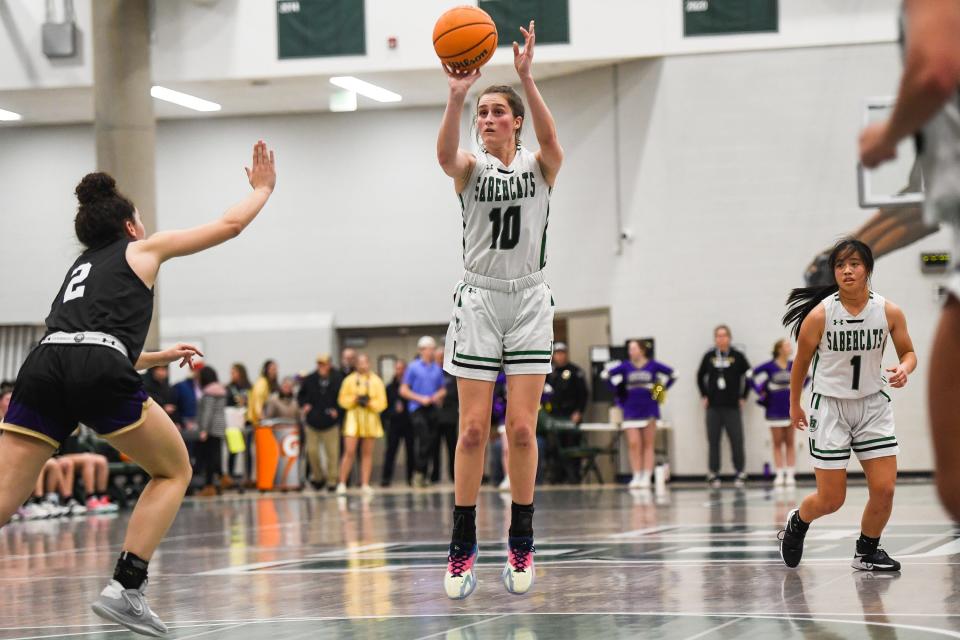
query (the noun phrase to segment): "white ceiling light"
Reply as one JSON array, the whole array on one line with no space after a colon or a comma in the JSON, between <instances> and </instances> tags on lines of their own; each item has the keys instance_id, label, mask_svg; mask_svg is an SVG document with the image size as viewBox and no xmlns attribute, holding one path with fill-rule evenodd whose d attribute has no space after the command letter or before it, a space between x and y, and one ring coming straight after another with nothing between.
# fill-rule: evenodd
<instances>
[{"instance_id":1,"label":"white ceiling light","mask_svg":"<svg viewBox=\"0 0 960 640\"><path fill-rule=\"evenodd\" d=\"M22 119L22 117L20 114L2 109L0 109L0 121L18 121Z\"/></svg>"},{"instance_id":2,"label":"white ceiling light","mask_svg":"<svg viewBox=\"0 0 960 640\"><path fill-rule=\"evenodd\" d=\"M204 112L213 112L221 110L221 105L213 102L209 101L184 93L176 91L160 86L153 86L151 89L151 95L155 98L176 104L194 110Z\"/></svg>"},{"instance_id":3,"label":"white ceiling light","mask_svg":"<svg viewBox=\"0 0 960 640\"><path fill-rule=\"evenodd\" d=\"M364 81L352 76L339 76L330 78L330 83L341 88L372 99L379 102L398 102L402 100L402 96L398 94L373 84Z\"/></svg>"}]
</instances>

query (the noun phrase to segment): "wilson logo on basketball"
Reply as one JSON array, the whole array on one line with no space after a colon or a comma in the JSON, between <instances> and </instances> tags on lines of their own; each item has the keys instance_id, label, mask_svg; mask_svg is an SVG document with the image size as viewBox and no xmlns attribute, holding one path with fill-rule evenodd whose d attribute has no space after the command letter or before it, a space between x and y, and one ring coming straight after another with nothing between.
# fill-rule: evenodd
<instances>
[{"instance_id":1,"label":"wilson logo on basketball","mask_svg":"<svg viewBox=\"0 0 960 640\"><path fill-rule=\"evenodd\" d=\"M484 60L489 54L488 50L484 49L477 55L472 58L456 61L448 61L447 63L451 68L459 70L467 70L482 65Z\"/></svg>"}]
</instances>

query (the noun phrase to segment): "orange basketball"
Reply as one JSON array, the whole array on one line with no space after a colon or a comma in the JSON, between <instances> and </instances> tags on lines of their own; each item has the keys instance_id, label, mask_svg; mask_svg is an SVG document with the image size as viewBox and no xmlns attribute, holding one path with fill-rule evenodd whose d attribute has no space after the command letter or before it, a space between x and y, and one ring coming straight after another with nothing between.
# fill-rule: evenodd
<instances>
[{"instance_id":1,"label":"orange basketball","mask_svg":"<svg viewBox=\"0 0 960 640\"><path fill-rule=\"evenodd\" d=\"M474 6L460 6L451 9L442 14L435 25L433 33L433 42L436 53L444 64L457 71L469 71L480 67L489 61L496 49L498 41L496 27L488 13Z\"/></svg>"}]
</instances>

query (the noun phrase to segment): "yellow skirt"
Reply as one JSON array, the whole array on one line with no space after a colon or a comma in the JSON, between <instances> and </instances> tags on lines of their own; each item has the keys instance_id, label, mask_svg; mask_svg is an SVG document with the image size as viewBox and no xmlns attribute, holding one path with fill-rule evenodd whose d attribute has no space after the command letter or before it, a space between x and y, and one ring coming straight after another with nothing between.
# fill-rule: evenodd
<instances>
[{"instance_id":1,"label":"yellow skirt","mask_svg":"<svg viewBox=\"0 0 960 640\"><path fill-rule=\"evenodd\" d=\"M344 437L367 438L382 438L384 433L380 416L375 412L365 409L353 409L347 412L344 422L343 433Z\"/></svg>"}]
</instances>

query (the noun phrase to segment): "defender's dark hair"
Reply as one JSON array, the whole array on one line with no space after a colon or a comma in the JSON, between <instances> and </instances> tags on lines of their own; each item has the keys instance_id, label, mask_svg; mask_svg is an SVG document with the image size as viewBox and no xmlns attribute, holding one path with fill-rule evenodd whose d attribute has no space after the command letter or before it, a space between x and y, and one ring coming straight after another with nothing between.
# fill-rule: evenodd
<instances>
[{"instance_id":1,"label":"defender's dark hair","mask_svg":"<svg viewBox=\"0 0 960 640\"><path fill-rule=\"evenodd\" d=\"M99 248L126 236L125 223L134 220L135 207L129 199L117 191L115 179L104 172L94 172L86 175L76 187L75 193L80 205L75 220L75 231L78 239L88 249Z\"/></svg>"},{"instance_id":2,"label":"defender's dark hair","mask_svg":"<svg viewBox=\"0 0 960 640\"><path fill-rule=\"evenodd\" d=\"M199 382L202 388L208 385L219 381L217 372L213 367L205 366L201 370L199 376Z\"/></svg>"},{"instance_id":3,"label":"defender's dark hair","mask_svg":"<svg viewBox=\"0 0 960 640\"><path fill-rule=\"evenodd\" d=\"M511 110L513 117L522 117L521 126L515 133L515 141L518 146L520 145L520 138L525 118L525 107L521 96L511 87L507 85L491 85L482 91L477 99L477 111L479 108L480 99L485 95L494 94L500 94L504 96ZM476 131L477 137L480 140L480 132Z\"/></svg>"},{"instance_id":4,"label":"defender's dark hair","mask_svg":"<svg viewBox=\"0 0 960 640\"><path fill-rule=\"evenodd\" d=\"M782 319L783 325L789 328L794 338L798 338L802 322L817 305L826 297L840 290L835 281L832 285L796 288L792 290L787 300L787 310ZM845 238L836 243L827 260L832 272L837 263L856 254L861 258L868 273L868 279L872 274L874 267L874 259L872 251L869 246L861 241L851 238Z\"/></svg>"}]
</instances>

